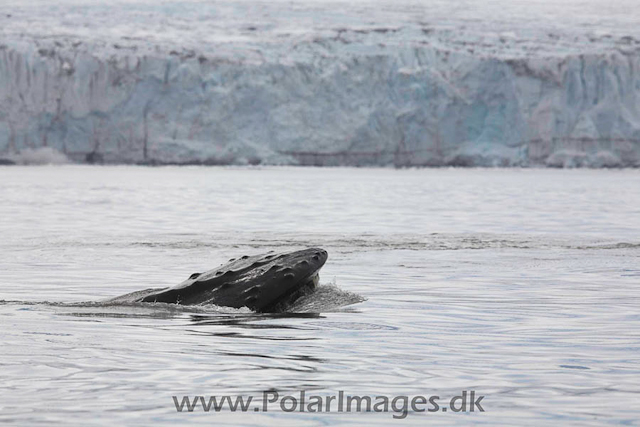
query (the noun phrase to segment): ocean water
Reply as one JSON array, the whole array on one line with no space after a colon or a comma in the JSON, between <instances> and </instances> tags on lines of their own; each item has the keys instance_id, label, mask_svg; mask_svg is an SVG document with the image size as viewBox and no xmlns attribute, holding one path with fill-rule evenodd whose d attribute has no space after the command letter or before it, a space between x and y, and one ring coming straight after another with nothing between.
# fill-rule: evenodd
<instances>
[{"instance_id":1,"label":"ocean water","mask_svg":"<svg viewBox=\"0 0 640 427\"><path fill-rule=\"evenodd\" d=\"M466 424L505 425L576 424L585 425L638 425L640 412L640 170L430 169L423 170L282 168L116 167L0 167L0 423L12 425L311 425ZM248 311L209 307L184 308L167 305L111 306L95 302L135 290L172 285L239 255L300 248L318 245L329 252L318 292L305 298L292 314L260 315ZM261 403L244 412L177 409L172 397L261 396L266 389L283 396L318 395L384 396L397 404L386 412L285 412L276 401L263 413ZM483 411L445 412L449 399L466 391L480 397ZM437 412L403 411L403 396L439 396Z\"/></svg>"}]
</instances>

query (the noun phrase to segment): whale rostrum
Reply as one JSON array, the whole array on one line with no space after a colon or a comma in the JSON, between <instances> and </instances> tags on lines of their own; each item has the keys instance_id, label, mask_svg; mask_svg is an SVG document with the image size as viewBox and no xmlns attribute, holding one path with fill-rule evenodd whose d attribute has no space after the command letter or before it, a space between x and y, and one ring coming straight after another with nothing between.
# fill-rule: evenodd
<instances>
[{"instance_id":1,"label":"whale rostrum","mask_svg":"<svg viewBox=\"0 0 640 427\"><path fill-rule=\"evenodd\" d=\"M303 250L281 253L270 253L252 256L243 256L237 259L230 259L228 263L217 268L203 273L193 273L187 280L173 287L149 289L126 294L107 301L111 303L136 302L147 302L170 303L186 305L212 304L237 308L246 307L257 312L279 312L284 311L301 296L316 287L319 279L318 272L325 263L329 254L321 248L309 248Z\"/></svg>"}]
</instances>

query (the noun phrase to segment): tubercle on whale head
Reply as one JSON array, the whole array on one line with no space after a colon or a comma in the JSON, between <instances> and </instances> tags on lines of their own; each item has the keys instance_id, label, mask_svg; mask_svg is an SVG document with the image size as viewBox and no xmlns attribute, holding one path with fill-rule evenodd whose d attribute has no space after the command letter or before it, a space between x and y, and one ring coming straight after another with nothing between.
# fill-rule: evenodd
<instances>
[{"instance_id":1,"label":"tubercle on whale head","mask_svg":"<svg viewBox=\"0 0 640 427\"><path fill-rule=\"evenodd\" d=\"M319 269L324 265L328 258L328 253L324 249L318 248L310 248L286 254L292 259L288 262L289 266L293 265L294 268L298 267L302 268Z\"/></svg>"}]
</instances>

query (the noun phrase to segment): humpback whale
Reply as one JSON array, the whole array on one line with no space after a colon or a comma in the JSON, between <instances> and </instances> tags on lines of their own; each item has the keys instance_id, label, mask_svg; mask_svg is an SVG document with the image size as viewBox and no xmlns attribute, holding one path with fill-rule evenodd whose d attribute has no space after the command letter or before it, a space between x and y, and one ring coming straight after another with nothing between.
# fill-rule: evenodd
<instances>
[{"instance_id":1,"label":"humpback whale","mask_svg":"<svg viewBox=\"0 0 640 427\"><path fill-rule=\"evenodd\" d=\"M230 259L228 263L204 273L194 273L187 280L173 287L148 289L127 294L105 301L109 303L160 302L187 305L212 304L237 308L246 307L257 312L279 312L283 311L309 290L316 287L319 279L318 272L329 256L325 250L318 248L309 248L304 250L282 253L270 253L252 256L243 256L237 259Z\"/></svg>"}]
</instances>

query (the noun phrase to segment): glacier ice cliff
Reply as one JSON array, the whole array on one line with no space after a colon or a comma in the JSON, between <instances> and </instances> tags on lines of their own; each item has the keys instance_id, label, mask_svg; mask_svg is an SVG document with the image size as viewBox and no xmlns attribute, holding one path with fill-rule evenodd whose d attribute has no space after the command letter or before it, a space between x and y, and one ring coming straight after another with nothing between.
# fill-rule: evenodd
<instances>
[{"instance_id":1,"label":"glacier ice cliff","mask_svg":"<svg viewBox=\"0 0 640 427\"><path fill-rule=\"evenodd\" d=\"M598 2L592 1L594 9L575 15L572 23L549 21L544 3L508 9L508 2L461 2L469 9L482 10L486 17L480 20L461 15L454 20L451 2L435 1L429 9L417 2L375 4L367 2L229 2L116 0L111 7L95 5L87 0L66 0L55 6L41 1L14 4L0 19L0 158L14 159L38 149L57 150L75 161L130 163L359 165L435 166L448 165L469 166L640 167L640 39L637 22L612 15L609 25L597 12Z\"/></svg>"}]
</instances>

